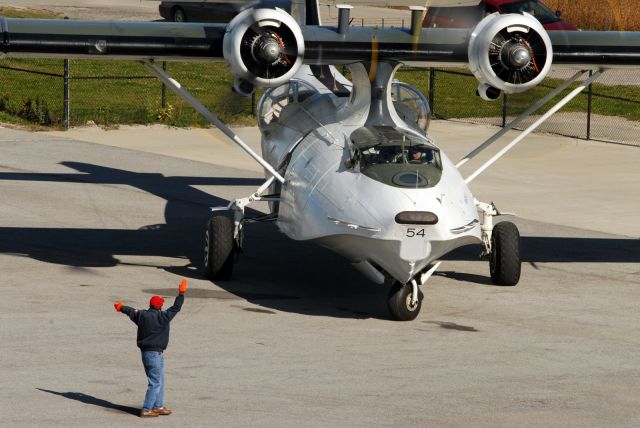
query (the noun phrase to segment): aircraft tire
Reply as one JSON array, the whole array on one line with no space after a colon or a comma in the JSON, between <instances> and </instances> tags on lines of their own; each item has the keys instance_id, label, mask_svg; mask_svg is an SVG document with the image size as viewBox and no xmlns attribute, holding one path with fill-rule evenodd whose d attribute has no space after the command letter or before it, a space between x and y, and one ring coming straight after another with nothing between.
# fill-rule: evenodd
<instances>
[{"instance_id":1,"label":"aircraft tire","mask_svg":"<svg viewBox=\"0 0 640 428\"><path fill-rule=\"evenodd\" d=\"M492 252L490 256L490 271L492 280L495 285L508 286L514 286L519 282L521 271L520 244L520 235L516 225L510 222L500 222L494 226L492 237Z\"/></svg>"},{"instance_id":2,"label":"aircraft tire","mask_svg":"<svg viewBox=\"0 0 640 428\"><path fill-rule=\"evenodd\" d=\"M187 18L185 13L183 9L179 7L174 7L171 14L173 23L174 22L187 22Z\"/></svg>"},{"instance_id":3,"label":"aircraft tire","mask_svg":"<svg viewBox=\"0 0 640 428\"><path fill-rule=\"evenodd\" d=\"M422 302L424 296L422 292L418 289L418 302L413 306L411 306L411 302L412 288L411 284L402 284L396 281L392 286L389 293L388 306L389 311L393 319L400 321L410 321L415 319L418 315L420 311Z\"/></svg>"},{"instance_id":4,"label":"aircraft tire","mask_svg":"<svg viewBox=\"0 0 640 428\"><path fill-rule=\"evenodd\" d=\"M203 265L206 277L211 280L230 280L233 271L234 255L233 223L231 219L222 215L215 215L208 221L205 233L204 260Z\"/></svg>"}]
</instances>

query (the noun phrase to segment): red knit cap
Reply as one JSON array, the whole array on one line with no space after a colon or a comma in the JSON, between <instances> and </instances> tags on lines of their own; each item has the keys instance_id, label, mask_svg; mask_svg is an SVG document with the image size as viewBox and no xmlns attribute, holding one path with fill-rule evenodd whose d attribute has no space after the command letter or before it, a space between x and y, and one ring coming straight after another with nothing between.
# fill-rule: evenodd
<instances>
[{"instance_id":1,"label":"red knit cap","mask_svg":"<svg viewBox=\"0 0 640 428\"><path fill-rule=\"evenodd\" d=\"M155 295L157 296L153 296L150 300L150 305L151 307L159 310L160 308L161 310L164 303L164 299L162 297Z\"/></svg>"}]
</instances>

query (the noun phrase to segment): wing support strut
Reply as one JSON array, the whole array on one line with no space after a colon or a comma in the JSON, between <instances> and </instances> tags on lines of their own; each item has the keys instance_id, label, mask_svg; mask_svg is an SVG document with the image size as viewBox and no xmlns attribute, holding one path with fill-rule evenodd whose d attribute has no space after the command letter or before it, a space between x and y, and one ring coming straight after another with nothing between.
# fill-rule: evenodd
<instances>
[{"instance_id":1,"label":"wing support strut","mask_svg":"<svg viewBox=\"0 0 640 428\"><path fill-rule=\"evenodd\" d=\"M527 136L536 129L550 117L563 107L592 83L600 77L604 70L600 69L567 95L536 121L522 132L517 137L468 177L465 179L465 183L469 183L473 180L504 155L512 148L520 142Z\"/></svg>"},{"instance_id":2,"label":"wing support strut","mask_svg":"<svg viewBox=\"0 0 640 428\"><path fill-rule=\"evenodd\" d=\"M556 88L548 93L546 96L540 99L526 110L483 143L468 154L460 161L456 164L456 168L459 168L491 145L508 132L513 129L532 114L538 110L563 91L586 72L582 70L575 73L572 77L568 79Z\"/></svg>"},{"instance_id":3,"label":"wing support strut","mask_svg":"<svg viewBox=\"0 0 640 428\"><path fill-rule=\"evenodd\" d=\"M164 83L168 87L204 117L212 124L218 128L234 142L246 152L276 179L282 183L286 180L269 164L259 155L246 144L243 140L221 121L198 100L186 90L175 80L161 68L149 61L141 62Z\"/></svg>"}]
</instances>

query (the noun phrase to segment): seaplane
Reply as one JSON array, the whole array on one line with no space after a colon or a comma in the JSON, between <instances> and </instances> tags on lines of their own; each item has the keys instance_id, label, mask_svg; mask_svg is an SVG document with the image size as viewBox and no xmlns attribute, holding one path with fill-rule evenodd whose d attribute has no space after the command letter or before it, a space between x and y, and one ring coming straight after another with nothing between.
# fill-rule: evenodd
<instances>
[{"instance_id":1,"label":"seaplane","mask_svg":"<svg viewBox=\"0 0 640 428\"><path fill-rule=\"evenodd\" d=\"M443 256L462 246L478 244L480 257L487 258L493 284L513 287L521 280L520 233L513 222L495 220L504 213L493 204L476 200L467 185L609 68L640 66L640 32L547 31L528 13L488 15L470 29L422 28L425 6L411 6L411 28L350 27L351 5L338 5L338 25L322 26L316 0L293 0L288 8L269 7L254 3L225 24L14 19L0 18L0 54L5 57L40 57L126 59L142 62L156 76L257 161L265 170L265 182L253 194L214 208L205 226L202 264L205 275L213 281L229 279L243 247L245 225L250 222L273 221L291 240L312 241L341 255L373 282L389 286L388 306L392 319L413 320L419 315L423 297L420 289L439 267ZM450 160L428 133L430 106L418 89L393 79L400 66L425 67L469 67L478 81L478 95L490 102L503 93L519 93L537 86L553 67L580 68L578 72L457 163ZM156 63L160 61L225 61L236 79L232 90L248 96L258 87L267 88L258 104L258 123L262 136L260 156ZM575 82L580 84L470 176L463 177L457 169L495 142L498 138ZM256 202L268 202L267 215L249 218L245 208Z\"/></svg>"}]
</instances>

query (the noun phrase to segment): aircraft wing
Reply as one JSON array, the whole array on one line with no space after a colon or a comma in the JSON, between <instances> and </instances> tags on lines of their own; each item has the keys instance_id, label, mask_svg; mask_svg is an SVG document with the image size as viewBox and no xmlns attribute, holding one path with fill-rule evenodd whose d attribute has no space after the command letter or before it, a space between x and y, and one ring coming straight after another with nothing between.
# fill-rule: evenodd
<instances>
[{"instance_id":1,"label":"aircraft wing","mask_svg":"<svg viewBox=\"0 0 640 428\"><path fill-rule=\"evenodd\" d=\"M414 11L412 29L389 28L301 26L286 12L280 9L260 8L244 10L228 24L11 19L0 18L0 54L13 57L42 57L126 59L143 60L225 60L238 78L257 86L276 86L291 78L302 64L347 64L361 62L373 64L379 61L391 61L417 66L468 66L480 82L509 93L525 91L540 83L553 65L589 68L640 67L640 32L606 32L546 31L530 14L490 15L472 29L421 28L420 11Z\"/></svg>"}]
</instances>

